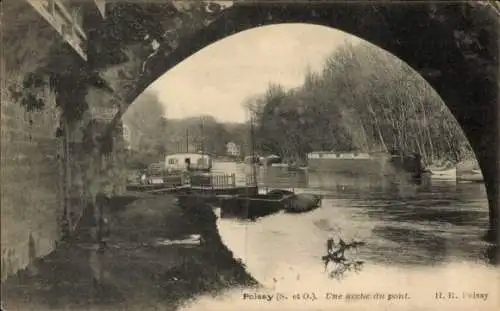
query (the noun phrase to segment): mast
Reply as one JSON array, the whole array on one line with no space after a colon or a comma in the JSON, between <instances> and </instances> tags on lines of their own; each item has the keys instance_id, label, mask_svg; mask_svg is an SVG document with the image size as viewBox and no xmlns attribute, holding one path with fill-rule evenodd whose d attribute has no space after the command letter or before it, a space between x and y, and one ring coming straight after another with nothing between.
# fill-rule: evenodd
<instances>
[{"instance_id":1,"label":"mast","mask_svg":"<svg viewBox=\"0 0 500 311\"><path fill-rule=\"evenodd\" d=\"M202 158L204 154L204 147L205 149L204 142L205 142L204 129L203 118L201 118L200 126L201 138L201 148Z\"/></svg>"},{"instance_id":2,"label":"mast","mask_svg":"<svg viewBox=\"0 0 500 311\"><path fill-rule=\"evenodd\" d=\"M201 117L200 124L201 143L201 157L203 165L202 169L208 168L208 159L205 159L204 156L204 130L203 121L203 117ZM205 164L206 162L206 166L205 168Z\"/></svg>"},{"instance_id":3,"label":"mast","mask_svg":"<svg viewBox=\"0 0 500 311\"><path fill-rule=\"evenodd\" d=\"M254 129L254 124L253 117L251 114L250 119L250 133L251 143L252 165L252 177L256 184L257 185L256 169L255 167L256 163L254 163L255 159L255 148Z\"/></svg>"},{"instance_id":4,"label":"mast","mask_svg":"<svg viewBox=\"0 0 500 311\"><path fill-rule=\"evenodd\" d=\"M187 128L186 131L186 153L189 153L189 133Z\"/></svg>"}]
</instances>

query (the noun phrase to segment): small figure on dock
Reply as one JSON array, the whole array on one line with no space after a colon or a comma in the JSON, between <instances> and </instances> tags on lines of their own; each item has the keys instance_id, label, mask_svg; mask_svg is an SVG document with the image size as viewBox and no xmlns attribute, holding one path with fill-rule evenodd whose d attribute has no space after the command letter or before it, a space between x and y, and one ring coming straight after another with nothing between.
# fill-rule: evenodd
<instances>
[{"instance_id":1,"label":"small figure on dock","mask_svg":"<svg viewBox=\"0 0 500 311\"><path fill-rule=\"evenodd\" d=\"M102 275L102 268L101 259L102 253L99 249L99 245L92 245L89 252L89 263L93 285L95 289L99 289L100 285L101 285Z\"/></svg>"},{"instance_id":2,"label":"small figure on dock","mask_svg":"<svg viewBox=\"0 0 500 311\"><path fill-rule=\"evenodd\" d=\"M141 184L146 184L147 178L145 173L143 172L142 172L140 177L141 181Z\"/></svg>"},{"instance_id":3,"label":"small figure on dock","mask_svg":"<svg viewBox=\"0 0 500 311\"><path fill-rule=\"evenodd\" d=\"M99 233L99 242L100 248L101 250L105 249L107 245L107 241L110 235L110 231L108 218L104 216L104 217L101 218L101 223Z\"/></svg>"},{"instance_id":4,"label":"small figure on dock","mask_svg":"<svg viewBox=\"0 0 500 311\"><path fill-rule=\"evenodd\" d=\"M110 228L109 221L107 215L110 203L110 198L102 193L97 193L96 200L95 204L97 208L96 213L94 216L96 219L97 230L96 235L97 242L101 251L105 249L107 245L107 241L110 235Z\"/></svg>"}]
</instances>

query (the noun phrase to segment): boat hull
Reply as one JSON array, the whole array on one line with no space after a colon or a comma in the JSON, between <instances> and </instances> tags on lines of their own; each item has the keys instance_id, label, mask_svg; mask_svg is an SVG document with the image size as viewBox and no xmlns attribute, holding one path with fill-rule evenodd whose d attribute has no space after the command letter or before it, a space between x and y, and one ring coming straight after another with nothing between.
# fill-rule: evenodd
<instances>
[{"instance_id":1,"label":"boat hull","mask_svg":"<svg viewBox=\"0 0 500 311\"><path fill-rule=\"evenodd\" d=\"M313 194L298 194L291 203L284 208L287 213L302 213L306 212L311 211L320 207L322 198L321 196Z\"/></svg>"},{"instance_id":2,"label":"boat hull","mask_svg":"<svg viewBox=\"0 0 500 311\"><path fill-rule=\"evenodd\" d=\"M221 208L220 213L221 218L255 219L276 213L284 209L293 202L295 195L276 196L262 195L257 195L253 196L234 196L221 200L220 204Z\"/></svg>"},{"instance_id":3,"label":"boat hull","mask_svg":"<svg viewBox=\"0 0 500 311\"><path fill-rule=\"evenodd\" d=\"M430 169L430 177L431 179L442 180L455 180L457 179L457 175L456 168L452 168L454 169L444 170L436 170Z\"/></svg>"},{"instance_id":4,"label":"boat hull","mask_svg":"<svg viewBox=\"0 0 500 311\"><path fill-rule=\"evenodd\" d=\"M475 170L468 172L462 172L458 175L457 176L457 181L462 182L484 182L484 178L481 172L482 171L478 171Z\"/></svg>"}]
</instances>

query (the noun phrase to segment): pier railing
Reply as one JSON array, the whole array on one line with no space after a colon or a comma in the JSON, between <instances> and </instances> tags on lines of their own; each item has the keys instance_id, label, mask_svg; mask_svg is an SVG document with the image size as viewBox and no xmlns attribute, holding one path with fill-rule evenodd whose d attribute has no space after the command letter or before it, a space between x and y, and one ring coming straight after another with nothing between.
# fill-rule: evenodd
<instances>
[{"instance_id":1,"label":"pier railing","mask_svg":"<svg viewBox=\"0 0 500 311\"><path fill-rule=\"evenodd\" d=\"M127 190L140 191L152 191L156 189L159 191L166 191L166 189L174 191L179 189L188 187L195 188L201 188L205 190L236 189L239 187L257 187L256 179L248 176L245 179L245 185L241 184L241 181L238 181L235 173L230 174L226 173L217 174L211 173L213 174L189 174L167 175L163 176L163 183L159 184L131 184L127 186Z\"/></svg>"},{"instance_id":2,"label":"pier railing","mask_svg":"<svg viewBox=\"0 0 500 311\"><path fill-rule=\"evenodd\" d=\"M245 179L245 182L246 186L256 186L257 184L257 180L255 176L251 175L247 175Z\"/></svg>"},{"instance_id":3,"label":"pier railing","mask_svg":"<svg viewBox=\"0 0 500 311\"><path fill-rule=\"evenodd\" d=\"M183 185L186 183L184 175L173 175L171 176L165 176L163 177L164 185L167 187L178 187Z\"/></svg>"},{"instance_id":4,"label":"pier railing","mask_svg":"<svg viewBox=\"0 0 500 311\"><path fill-rule=\"evenodd\" d=\"M236 177L234 173L232 174L216 174L198 175L194 175L190 176L190 184L192 187L215 188L232 188L236 187Z\"/></svg>"}]
</instances>

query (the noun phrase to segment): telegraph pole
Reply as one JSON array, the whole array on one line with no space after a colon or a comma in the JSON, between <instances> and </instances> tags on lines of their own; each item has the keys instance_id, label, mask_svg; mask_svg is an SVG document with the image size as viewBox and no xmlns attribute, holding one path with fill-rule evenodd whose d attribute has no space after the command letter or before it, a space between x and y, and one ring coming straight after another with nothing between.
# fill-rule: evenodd
<instances>
[{"instance_id":1,"label":"telegraph pole","mask_svg":"<svg viewBox=\"0 0 500 311\"><path fill-rule=\"evenodd\" d=\"M202 117L200 125L201 139L201 147L202 157L204 154L204 142L205 138L204 133L204 128L203 119Z\"/></svg>"},{"instance_id":2,"label":"telegraph pole","mask_svg":"<svg viewBox=\"0 0 500 311\"><path fill-rule=\"evenodd\" d=\"M251 114L250 121L250 130L251 146L252 162L251 160L252 166L252 175L253 181L257 184L256 167L254 166L258 164L255 163L255 149L254 130L254 122L253 117Z\"/></svg>"}]
</instances>

